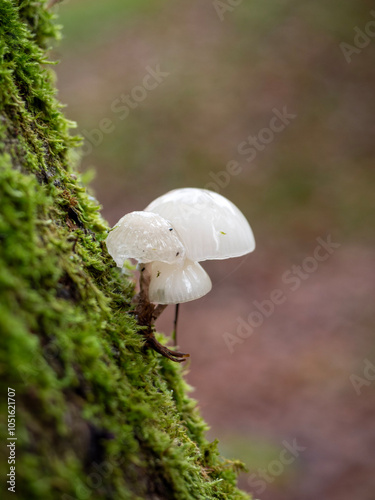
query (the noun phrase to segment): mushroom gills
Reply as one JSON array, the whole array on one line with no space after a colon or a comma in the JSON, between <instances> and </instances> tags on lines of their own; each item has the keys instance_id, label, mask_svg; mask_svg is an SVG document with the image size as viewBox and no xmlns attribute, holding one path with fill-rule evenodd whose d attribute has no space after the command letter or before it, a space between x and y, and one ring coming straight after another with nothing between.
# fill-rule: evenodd
<instances>
[{"instance_id":1,"label":"mushroom gills","mask_svg":"<svg viewBox=\"0 0 375 500\"><path fill-rule=\"evenodd\" d=\"M208 275L201 265L196 262L187 259L183 264L168 264L161 262L152 262L146 265L151 275L149 290L149 301L160 304L177 304L186 302L200 298L209 292L212 288L212 284Z\"/></svg>"}]
</instances>

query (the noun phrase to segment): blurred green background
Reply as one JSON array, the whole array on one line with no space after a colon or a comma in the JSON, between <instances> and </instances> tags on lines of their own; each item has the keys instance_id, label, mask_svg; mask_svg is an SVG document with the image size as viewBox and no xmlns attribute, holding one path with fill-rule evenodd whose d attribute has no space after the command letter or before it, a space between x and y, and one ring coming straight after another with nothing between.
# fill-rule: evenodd
<instances>
[{"instance_id":1,"label":"blurred green background","mask_svg":"<svg viewBox=\"0 0 375 500\"><path fill-rule=\"evenodd\" d=\"M216 181L219 192L236 203L250 221L258 244L255 253L245 258L205 264L215 286L206 298L186 305L181 309L180 346L193 355L187 379L194 387L203 414L212 425L211 437L220 437L222 449L227 455L244 459L250 471L241 478L241 486L264 500L307 499L373 500L375 455L369 450L375 443L375 400L373 383L364 385L358 396L349 377L354 374L362 376L365 357L375 363L373 306L375 287L374 230L375 74L375 12L372 1L316 2L285 0L269 2L130 0L68 0L54 7L64 28L61 44L53 49L53 57L61 61L57 68L59 99L67 105L66 115L78 123L78 133L86 138L80 170L97 172L91 185L111 226L126 212L143 209L149 202L170 189L188 186L205 187ZM245 318L254 309L253 300L264 301L276 287L285 290L287 299L255 332L231 353L222 337L225 332L235 333L238 317ZM314 253L316 238L329 236L342 245L292 292L284 284L281 275ZM306 449L276 475L270 464L279 457L285 440L295 439ZM276 109L296 116L272 135L263 130L271 125ZM258 136L258 150L252 162L242 152L248 137ZM171 330L171 310L160 321L160 330ZM231 161L242 171L235 175L223 174ZM354 45L352 56L343 54L343 43ZM144 79L159 68L160 75ZM357 35L366 28L371 35ZM264 468L269 479L260 478Z\"/></svg>"}]
</instances>

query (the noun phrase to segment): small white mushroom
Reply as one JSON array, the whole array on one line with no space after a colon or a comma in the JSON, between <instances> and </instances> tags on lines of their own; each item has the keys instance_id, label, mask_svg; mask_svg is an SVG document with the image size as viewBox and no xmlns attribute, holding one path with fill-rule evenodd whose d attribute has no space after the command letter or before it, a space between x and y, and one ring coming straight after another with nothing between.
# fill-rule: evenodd
<instances>
[{"instance_id":1,"label":"small white mushroom","mask_svg":"<svg viewBox=\"0 0 375 500\"><path fill-rule=\"evenodd\" d=\"M198 263L186 259L183 265L169 264L161 262L153 262L145 266L151 276L149 290L149 301L160 304L179 304L197 299L205 295L211 290L212 286L211 280L205 270Z\"/></svg>"},{"instance_id":2,"label":"small white mushroom","mask_svg":"<svg viewBox=\"0 0 375 500\"><path fill-rule=\"evenodd\" d=\"M122 267L125 260L132 258L142 263L148 263L154 261L159 261L171 264L183 263L185 256L185 249L175 229L169 221L157 214L146 212L137 211L125 215L117 223L109 234L106 241L108 251L115 261L118 267Z\"/></svg>"},{"instance_id":3,"label":"small white mushroom","mask_svg":"<svg viewBox=\"0 0 375 500\"><path fill-rule=\"evenodd\" d=\"M223 259L245 255L255 249L255 240L251 229L245 217L235 205L224 197L209 190L194 188L185 188L171 191L155 200L142 212L133 212L122 217L110 233L106 241L108 250L118 266L122 267L125 260L132 258L138 260L140 273L140 291L137 297L136 316L140 325L149 327L144 332L147 345L173 361L182 362L190 355L168 349L157 341L152 330L152 324L168 304L176 304L175 327L173 336L176 344L176 331L178 304L197 299L208 293L212 287L210 278L198 262L211 259ZM151 302L159 304L156 308Z\"/></svg>"},{"instance_id":4,"label":"small white mushroom","mask_svg":"<svg viewBox=\"0 0 375 500\"><path fill-rule=\"evenodd\" d=\"M197 262L214 259L223 259L242 256L255 250L255 240L250 226L243 214L233 203L218 193L204 189L194 188L183 188L171 191L161 196L148 205L144 211L156 213L170 221L178 233L186 249L186 257Z\"/></svg>"}]
</instances>

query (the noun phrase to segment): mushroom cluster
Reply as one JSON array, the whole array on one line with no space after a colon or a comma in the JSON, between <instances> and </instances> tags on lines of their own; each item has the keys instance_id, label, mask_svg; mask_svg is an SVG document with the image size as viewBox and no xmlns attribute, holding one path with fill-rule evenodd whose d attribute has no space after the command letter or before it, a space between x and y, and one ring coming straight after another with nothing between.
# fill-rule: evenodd
<instances>
[{"instance_id":1,"label":"mushroom cluster","mask_svg":"<svg viewBox=\"0 0 375 500\"><path fill-rule=\"evenodd\" d=\"M136 312L139 323L150 327L146 341L157 351L175 361L183 361L188 355L170 350L159 344L153 336L151 325L168 304L179 304L200 298L209 292L212 287L211 280L199 262L207 260L222 259L242 256L254 250L255 242L251 227L242 213L234 204L220 194L205 189L191 188L184 188L171 191L153 201L142 211L130 213L121 218L111 231L106 241L108 250L118 266L122 267L126 259L136 259L140 273L140 290ZM152 303L159 304L156 308Z\"/></svg>"}]
</instances>

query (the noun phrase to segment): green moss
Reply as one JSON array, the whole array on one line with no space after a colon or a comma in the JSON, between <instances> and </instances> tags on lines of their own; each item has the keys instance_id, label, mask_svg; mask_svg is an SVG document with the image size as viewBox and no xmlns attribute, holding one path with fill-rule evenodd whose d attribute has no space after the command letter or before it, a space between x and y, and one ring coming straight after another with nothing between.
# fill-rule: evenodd
<instances>
[{"instance_id":1,"label":"green moss","mask_svg":"<svg viewBox=\"0 0 375 500\"><path fill-rule=\"evenodd\" d=\"M143 339L130 312L133 287L116 269L103 244L108 228L98 213L98 206L87 194L72 168L72 149L79 141L69 135L70 124L61 113L46 62L46 39L56 35L51 15L42 2L3 0L0 5L0 329L1 415L6 415L6 396L8 386L16 390L16 437L16 497L29 500L108 498L119 499L169 498L173 499L210 498L248 498L235 487L236 473L242 464L225 461L219 456L215 443L209 443L205 438L206 425L198 414L195 402L187 397L188 388L183 379L182 367L143 349ZM2 476L9 472L6 448L2 448ZM3 436L7 435L6 422L2 421Z\"/></svg>"}]
</instances>

